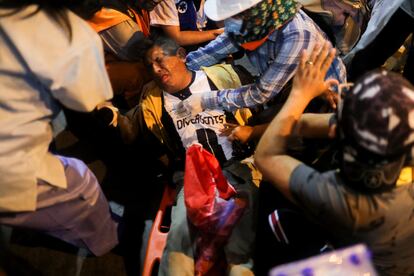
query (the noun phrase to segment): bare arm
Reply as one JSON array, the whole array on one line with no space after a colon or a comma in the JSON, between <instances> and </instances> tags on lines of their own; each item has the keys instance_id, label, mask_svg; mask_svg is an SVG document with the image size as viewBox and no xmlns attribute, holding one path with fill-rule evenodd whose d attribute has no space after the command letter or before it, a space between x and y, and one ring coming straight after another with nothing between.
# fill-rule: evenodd
<instances>
[{"instance_id":1,"label":"bare arm","mask_svg":"<svg viewBox=\"0 0 414 276\"><path fill-rule=\"evenodd\" d=\"M262 135L266 129L268 125L269 124L265 124L253 126L246 126L248 125L243 126L235 124L227 123L226 123L224 129L220 130L221 131L221 135L227 136L230 141L234 141L235 140L239 141L243 144L253 140L259 140Z\"/></svg>"},{"instance_id":2,"label":"bare arm","mask_svg":"<svg viewBox=\"0 0 414 276\"><path fill-rule=\"evenodd\" d=\"M321 114L305 113L300 118L292 134L292 135L299 136L307 138L331 138L332 130L330 124L331 117L335 115L332 113Z\"/></svg>"},{"instance_id":3,"label":"bare arm","mask_svg":"<svg viewBox=\"0 0 414 276\"><path fill-rule=\"evenodd\" d=\"M329 50L329 45L325 44L322 50L318 46L313 50L309 58L309 63L306 52L302 53L301 59L298 70L295 76L292 90L286 102L279 113L271 123L263 135L259 143L255 156L255 162L265 178L269 180L272 184L290 200L294 201L289 189L289 184L291 175L295 168L299 166L301 162L291 157L286 155L286 148L287 138L292 135L294 131L298 126L298 122L301 117L304 110L308 104L313 98L322 94L334 83L332 80L324 81L326 73L336 53L333 49ZM304 124L300 129L309 131L309 125ZM329 124L329 118L326 126L321 128L324 131Z\"/></svg>"},{"instance_id":4,"label":"bare arm","mask_svg":"<svg viewBox=\"0 0 414 276\"><path fill-rule=\"evenodd\" d=\"M288 138L292 133L301 115L309 102L304 98L299 99L295 101L293 97L289 97L283 108L271 123L263 135L258 145L255 156L255 162L265 178L278 188L288 199L293 200L289 190L289 184L290 176L293 171L301 162L289 156L285 155L286 147Z\"/></svg>"},{"instance_id":5,"label":"bare arm","mask_svg":"<svg viewBox=\"0 0 414 276\"><path fill-rule=\"evenodd\" d=\"M305 113L307 114L302 114L291 133L292 136L297 136L309 138L332 138L335 132L330 125L330 121L333 115L332 113L323 114L319 114ZM225 124L225 129L221 130L222 135L228 136L228 139L232 141L237 140L242 143L246 143L250 141L258 141L262 136L266 130L269 124L264 124L252 126L243 126L232 124Z\"/></svg>"},{"instance_id":6,"label":"bare arm","mask_svg":"<svg viewBox=\"0 0 414 276\"><path fill-rule=\"evenodd\" d=\"M219 29L203 31L180 31L180 26L165 25L161 26L161 27L166 35L171 38L175 40L180 46L194 45L202 43L215 39L219 34L223 33L223 29Z\"/></svg>"}]
</instances>

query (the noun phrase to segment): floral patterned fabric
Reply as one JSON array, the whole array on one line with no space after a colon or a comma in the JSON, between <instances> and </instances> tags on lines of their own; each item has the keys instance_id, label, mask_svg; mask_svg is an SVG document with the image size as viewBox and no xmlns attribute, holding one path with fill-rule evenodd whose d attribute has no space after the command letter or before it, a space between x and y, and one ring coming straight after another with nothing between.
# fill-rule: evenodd
<instances>
[{"instance_id":1,"label":"floral patterned fabric","mask_svg":"<svg viewBox=\"0 0 414 276\"><path fill-rule=\"evenodd\" d=\"M240 44L248 42L260 40L266 37L274 30L278 29L291 19L296 14L300 8L300 5L294 0L263 0L251 8L243 12L244 28L246 35L240 36L234 36L233 39Z\"/></svg>"}]
</instances>

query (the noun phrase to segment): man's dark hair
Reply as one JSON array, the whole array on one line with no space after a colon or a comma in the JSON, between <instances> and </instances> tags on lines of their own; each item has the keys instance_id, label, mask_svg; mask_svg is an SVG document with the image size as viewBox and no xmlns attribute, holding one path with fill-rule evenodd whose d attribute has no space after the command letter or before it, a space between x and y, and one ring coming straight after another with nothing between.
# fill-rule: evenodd
<instances>
[{"instance_id":1,"label":"man's dark hair","mask_svg":"<svg viewBox=\"0 0 414 276\"><path fill-rule=\"evenodd\" d=\"M180 47L174 40L164 35L160 34L155 34L157 35L152 35L148 38L144 39L144 41L139 43L141 45L136 45L135 48L138 52L141 57L145 59L145 56L148 51L152 48L156 46L160 47L163 51L165 55L172 56L176 55L178 50Z\"/></svg>"},{"instance_id":2,"label":"man's dark hair","mask_svg":"<svg viewBox=\"0 0 414 276\"><path fill-rule=\"evenodd\" d=\"M152 47L156 46L160 47L163 51L165 55L171 56L176 55L178 50L180 47L176 42L176 41L166 36L162 35L159 35L153 39L153 45Z\"/></svg>"}]
</instances>

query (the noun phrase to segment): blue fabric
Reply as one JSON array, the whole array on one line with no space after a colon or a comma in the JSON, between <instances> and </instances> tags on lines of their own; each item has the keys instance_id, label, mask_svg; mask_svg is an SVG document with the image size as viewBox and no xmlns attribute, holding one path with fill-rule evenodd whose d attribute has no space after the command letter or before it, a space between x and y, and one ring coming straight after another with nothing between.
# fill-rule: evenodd
<instances>
[{"instance_id":1,"label":"blue fabric","mask_svg":"<svg viewBox=\"0 0 414 276\"><path fill-rule=\"evenodd\" d=\"M234 35L239 36L243 36L243 34L241 31L241 30L243 26L243 20L244 19L231 17L224 20L224 24L225 32L229 33L228 34L232 33Z\"/></svg>"},{"instance_id":2,"label":"blue fabric","mask_svg":"<svg viewBox=\"0 0 414 276\"><path fill-rule=\"evenodd\" d=\"M176 4L179 20L180 26L180 30L183 31L194 31L198 30L197 25L197 11L195 6L192 0L181 0Z\"/></svg>"},{"instance_id":3,"label":"blue fabric","mask_svg":"<svg viewBox=\"0 0 414 276\"><path fill-rule=\"evenodd\" d=\"M210 93L204 100L205 107L209 109L221 108L231 111L243 107L252 107L266 102L278 94L288 81L293 77L300 59L300 53L305 49L312 49L316 43L321 44L327 40L326 36L306 14L300 10L293 19L280 29L272 33L266 42L254 51L247 53L248 58L260 73L260 77L256 83L235 89L222 90L215 93ZM239 46L225 33L224 33L204 47L196 51L189 53L187 57L187 66L192 70L197 70L202 66L210 66L220 62L230 54L234 53L240 50ZM333 78L339 80L340 83L346 81L346 69L341 59L337 57L332 64L327 74L327 78Z\"/></svg>"}]
</instances>

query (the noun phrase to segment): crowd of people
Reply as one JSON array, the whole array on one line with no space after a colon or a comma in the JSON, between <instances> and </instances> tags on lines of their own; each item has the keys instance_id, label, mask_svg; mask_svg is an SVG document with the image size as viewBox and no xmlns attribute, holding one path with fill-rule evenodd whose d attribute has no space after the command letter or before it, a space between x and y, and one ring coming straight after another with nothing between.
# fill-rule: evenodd
<instances>
[{"instance_id":1,"label":"crowd of people","mask_svg":"<svg viewBox=\"0 0 414 276\"><path fill-rule=\"evenodd\" d=\"M111 146L145 148L146 156L133 156L142 161L156 159L164 180L177 191L167 241L157 275L266 275L273 266L318 254L325 248L332 250L358 243L365 243L371 251L374 265L380 275L414 275L414 228L412 224L414 205L413 163L414 125L413 46L405 51L404 66L393 71L382 68L386 60L410 41L414 28L414 2L410 0L393 1L391 6L385 0L323 0L307 1L285 0L139 0L0 0L0 225L25 228L45 233L99 256L122 247L129 226L123 217L113 212L94 172L82 160L61 155L53 146L54 140L62 130L74 123L72 112L89 115L92 120L76 119L76 127L92 130ZM235 210L221 210L219 219L211 222L210 229L219 229L206 240L204 231L188 218L186 153L196 143L214 156L234 193L233 197L244 202L242 213L234 214ZM200 263L200 246L207 243L217 256L211 264ZM119 158L128 159L128 149L121 152L113 148ZM348 44L349 33L359 34ZM325 9L319 13L315 6Z\"/></svg>"}]
</instances>

